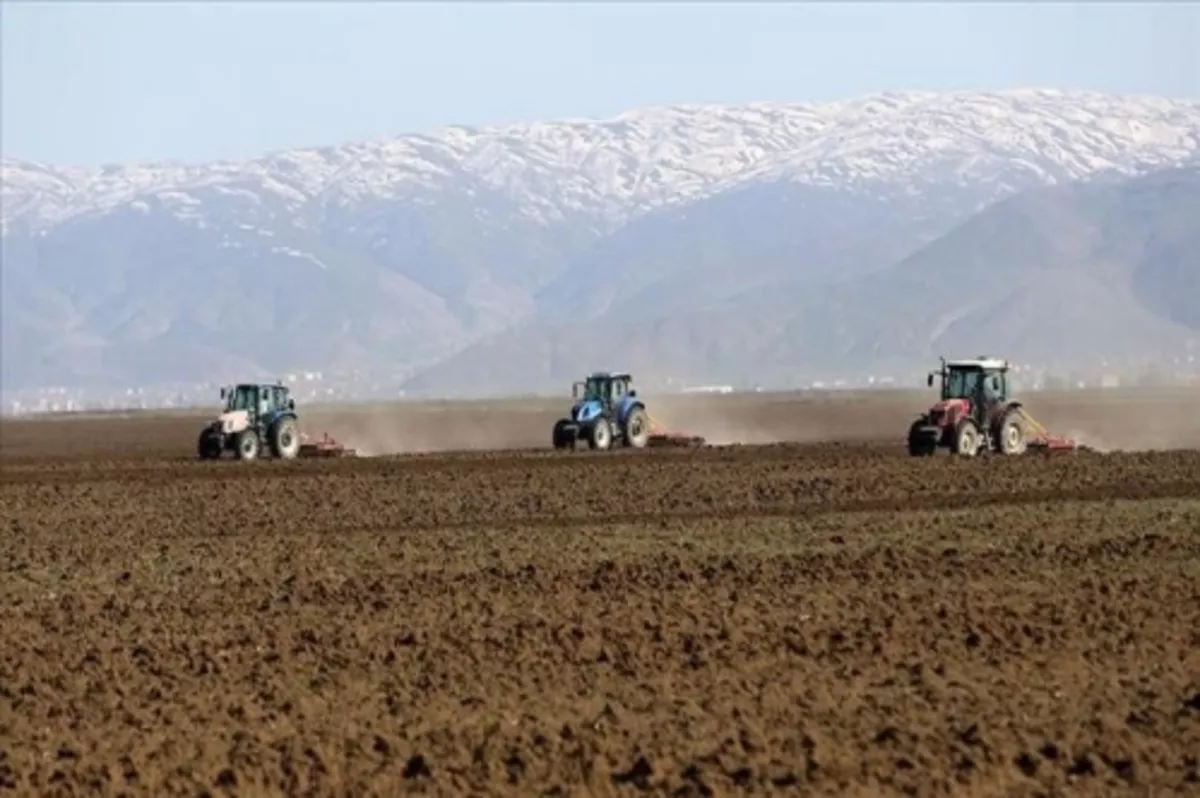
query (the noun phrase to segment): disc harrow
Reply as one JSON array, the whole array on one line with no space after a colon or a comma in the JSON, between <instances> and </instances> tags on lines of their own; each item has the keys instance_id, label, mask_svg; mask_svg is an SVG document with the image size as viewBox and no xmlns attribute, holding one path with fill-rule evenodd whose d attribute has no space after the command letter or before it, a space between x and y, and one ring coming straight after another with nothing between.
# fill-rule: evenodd
<instances>
[{"instance_id":1,"label":"disc harrow","mask_svg":"<svg viewBox=\"0 0 1200 798\"><path fill-rule=\"evenodd\" d=\"M1031 433L1026 442L1026 452L1046 454L1056 452L1076 451L1089 452L1094 451L1091 447L1085 446L1074 439L1049 432L1046 427L1032 417L1024 407L1019 407L1019 414Z\"/></svg>"},{"instance_id":2,"label":"disc harrow","mask_svg":"<svg viewBox=\"0 0 1200 798\"><path fill-rule=\"evenodd\" d=\"M703 437L682 432L669 430L654 418L649 416L651 430L647 445L651 447L664 448L668 447L681 448L693 448L705 446L707 440Z\"/></svg>"},{"instance_id":3,"label":"disc harrow","mask_svg":"<svg viewBox=\"0 0 1200 798\"><path fill-rule=\"evenodd\" d=\"M357 457L357 449L347 447L323 431L320 438L314 439L306 435L301 434L301 444L298 456L305 458L324 458Z\"/></svg>"}]
</instances>

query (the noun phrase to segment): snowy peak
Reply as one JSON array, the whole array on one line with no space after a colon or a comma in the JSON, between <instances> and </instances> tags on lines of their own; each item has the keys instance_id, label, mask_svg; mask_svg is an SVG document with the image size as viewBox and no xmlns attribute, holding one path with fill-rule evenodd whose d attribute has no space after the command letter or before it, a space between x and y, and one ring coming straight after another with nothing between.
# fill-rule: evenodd
<instances>
[{"instance_id":1,"label":"snowy peak","mask_svg":"<svg viewBox=\"0 0 1200 798\"><path fill-rule=\"evenodd\" d=\"M845 105L831 134L816 136L777 163L756 172L752 177L784 177L806 183L829 185L851 182L925 180L929 169L936 169L935 180L946 177L946 169L956 172L961 182L972 183L1012 169L1048 183L1086 178L1105 171L1128 174L1181 162L1200 149L1200 102L1046 90L983 93L881 95Z\"/></svg>"},{"instance_id":2,"label":"snowy peak","mask_svg":"<svg viewBox=\"0 0 1200 798\"><path fill-rule=\"evenodd\" d=\"M2 166L4 229L20 220L37 228L151 197L229 194L295 211L307 205L349 207L374 200L415 199L448 190L488 189L513 201L525 217L548 223L578 214L614 224L651 209L704 196L749 181L783 179L814 184L912 191L931 181L991 182L1014 189L1023 181L1056 182L1111 170L1129 173L1179 162L1200 151L1200 101L1043 90L1021 90L995 93L885 93L847 101L808 104L758 103L739 107L679 106L626 112L610 119L581 119L479 128L451 127L378 141L282 152L247 161L200 165L154 164L63 169L4 158Z\"/></svg>"}]
</instances>

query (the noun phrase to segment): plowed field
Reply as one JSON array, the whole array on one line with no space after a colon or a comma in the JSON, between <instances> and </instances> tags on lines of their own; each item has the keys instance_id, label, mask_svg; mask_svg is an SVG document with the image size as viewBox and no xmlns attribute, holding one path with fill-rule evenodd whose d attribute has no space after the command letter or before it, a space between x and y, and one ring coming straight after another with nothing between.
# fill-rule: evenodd
<instances>
[{"instance_id":1,"label":"plowed field","mask_svg":"<svg viewBox=\"0 0 1200 798\"><path fill-rule=\"evenodd\" d=\"M962 461L944 457L914 461L891 443L787 444L630 453L466 452L283 463L195 462L195 419L5 424L0 482L0 794L72 795L723 794L745 791L843 795L1200 794L1200 452L1183 450Z\"/></svg>"}]
</instances>

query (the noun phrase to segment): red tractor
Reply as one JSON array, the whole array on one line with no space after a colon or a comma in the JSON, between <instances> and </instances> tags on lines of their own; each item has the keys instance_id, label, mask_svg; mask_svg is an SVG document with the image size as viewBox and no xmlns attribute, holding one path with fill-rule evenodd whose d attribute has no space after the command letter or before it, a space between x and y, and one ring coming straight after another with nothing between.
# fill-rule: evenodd
<instances>
[{"instance_id":1,"label":"red tractor","mask_svg":"<svg viewBox=\"0 0 1200 798\"><path fill-rule=\"evenodd\" d=\"M941 359L941 369L928 375L927 385L933 386L935 373L940 376L940 400L910 426L908 437L908 452L914 456L930 456L941 446L960 456L973 457L982 452L995 452L1005 455L1021 455L1031 448L1053 450L1078 448L1074 441L1049 434L1044 428L1030 417L1020 402L1011 399L1008 377L1009 363L1005 360L981 356L977 359L949 361Z\"/></svg>"}]
</instances>

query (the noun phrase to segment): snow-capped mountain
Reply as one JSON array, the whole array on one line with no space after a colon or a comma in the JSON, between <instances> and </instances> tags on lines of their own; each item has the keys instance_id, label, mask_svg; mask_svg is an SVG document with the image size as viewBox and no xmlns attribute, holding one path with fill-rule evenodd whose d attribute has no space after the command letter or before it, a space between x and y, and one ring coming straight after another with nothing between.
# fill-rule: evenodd
<instances>
[{"instance_id":1,"label":"snow-capped mountain","mask_svg":"<svg viewBox=\"0 0 1200 798\"><path fill-rule=\"evenodd\" d=\"M39 227L154 196L188 206L188 191L209 189L226 196L271 195L293 212L308 203L352 205L361 201L398 198L414 191L453 190L462 179L477 181L516 203L523 214L548 222L583 213L621 222L636 213L710 194L741 181L781 178L834 187L872 183L929 183L951 176L965 185L994 180L996 171L1014 167L1047 182L1082 178L1108 169L1127 172L1184 160L1200 148L1200 102L1046 90L995 93L914 93L877 95L850 101L819 104L756 104L743 107L683 106L629 112L607 120L573 120L476 129L458 127L372 142L277 153L254 160L197 165L152 164L60 169L6 158L3 162L3 223L24 219Z\"/></svg>"},{"instance_id":2,"label":"snow-capped mountain","mask_svg":"<svg viewBox=\"0 0 1200 798\"><path fill-rule=\"evenodd\" d=\"M1185 162L1200 153L1200 102L1036 89L997 93L887 94L824 104L764 103L741 107L685 106L629 112L608 120L571 120L474 129L455 127L379 141L277 153L241 162L60 168L5 158L2 162L6 378L22 382L106 376L144 380L237 366L270 370L336 367L340 362L404 369L430 364L514 325L609 314L653 318L658 297L670 295L677 305L716 304L747 290L884 269L994 201L1029 188L1104 175L1129 176Z\"/></svg>"}]
</instances>

